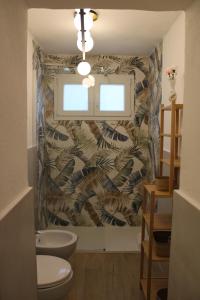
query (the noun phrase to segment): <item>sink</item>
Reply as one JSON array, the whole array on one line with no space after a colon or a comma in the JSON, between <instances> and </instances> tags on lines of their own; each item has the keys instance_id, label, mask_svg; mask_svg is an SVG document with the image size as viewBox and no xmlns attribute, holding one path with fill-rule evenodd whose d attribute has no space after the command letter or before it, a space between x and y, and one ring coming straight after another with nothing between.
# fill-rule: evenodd
<instances>
[{"instance_id":1,"label":"sink","mask_svg":"<svg viewBox=\"0 0 200 300\"><path fill-rule=\"evenodd\" d=\"M55 256L65 259L68 259L74 252L76 248L77 242L77 235L74 233L69 231L61 230L55 230L51 229L53 230L45 230L37 231L36 238L36 253L39 254L43 254Z\"/></svg>"}]
</instances>

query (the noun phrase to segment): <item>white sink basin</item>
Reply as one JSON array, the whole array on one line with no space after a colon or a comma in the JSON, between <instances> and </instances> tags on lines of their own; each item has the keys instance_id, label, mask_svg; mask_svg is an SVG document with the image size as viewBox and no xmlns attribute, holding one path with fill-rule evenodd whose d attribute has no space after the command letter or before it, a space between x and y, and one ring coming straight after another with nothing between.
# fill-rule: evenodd
<instances>
[{"instance_id":1,"label":"white sink basin","mask_svg":"<svg viewBox=\"0 0 200 300\"><path fill-rule=\"evenodd\" d=\"M77 236L76 234L69 231L61 230L42 230L37 232L36 237L36 250L37 254L43 254L55 256L62 258L67 259L72 255L76 248L77 240Z\"/></svg>"}]
</instances>

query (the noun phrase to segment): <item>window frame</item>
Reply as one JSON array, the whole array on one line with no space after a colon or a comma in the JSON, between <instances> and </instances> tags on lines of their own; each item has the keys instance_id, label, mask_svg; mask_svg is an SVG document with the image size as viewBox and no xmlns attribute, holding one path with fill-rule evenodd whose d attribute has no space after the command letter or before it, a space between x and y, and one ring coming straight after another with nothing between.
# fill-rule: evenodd
<instances>
[{"instance_id":1,"label":"window frame","mask_svg":"<svg viewBox=\"0 0 200 300\"><path fill-rule=\"evenodd\" d=\"M92 98L93 91L90 89L88 89L88 111L72 111L74 110L65 111L63 108L63 89L65 84L77 84L81 85L82 80L82 76L76 75L77 74L72 75L66 74L60 74L56 76L55 80L54 93L55 91L54 104L54 112L56 119L63 119L63 117L69 117L92 116L93 114L93 105Z\"/></svg>"},{"instance_id":2,"label":"window frame","mask_svg":"<svg viewBox=\"0 0 200 300\"><path fill-rule=\"evenodd\" d=\"M88 111L64 111L63 106L63 88L64 84L81 84L82 80L84 77L77 74L58 74L55 79L54 86L54 120L76 120L81 118L81 120L103 120L101 119L110 120L131 120L133 116L134 110L134 76L125 74L126 75L122 75L114 74L105 76L97 74L94 75L95 79L95 86L88 89ZM100 111L100 84L125 84L125 111Z\"/></svg>"},{"instance_id":3,"label":"window frame","mask_svg":"<svg viewBox=\"0 0 200 300\"><path fill-rule=\"evenodd\" d=\"M131 76L127 75L110 75L108 76L98 75L95 81L95 106L94 115L98 117L102 116L109 117L131 117L132 113L131 102L132 97L131 96ZM125 110L123 111L100 111L100 88L101 84L106 85L112 85L123 84L125 87L125 93L124 102L125 100L124 106Z\"/></svg>"}]
</instances>

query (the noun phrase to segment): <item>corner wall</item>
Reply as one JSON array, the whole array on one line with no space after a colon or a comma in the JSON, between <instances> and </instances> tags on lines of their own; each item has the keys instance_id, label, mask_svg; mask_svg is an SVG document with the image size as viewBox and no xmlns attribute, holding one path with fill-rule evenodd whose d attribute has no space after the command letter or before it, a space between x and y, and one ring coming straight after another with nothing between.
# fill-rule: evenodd
<instances>
[{"instance_id":1,"label":"corner wall","mask_svg":"<svg viewBox=\"0 0 200 300\"><path fill-rule=\"evenodd\" d=\"M183 131L182 154L181 185L181 190L192 198L200 205L200 196L199 198L200 190L199 179L200 157L199 152L200 154L199 114L200 107L199 96L199 86L200 64L199 54L200 52L200 1L195 1L193 5L186 11L186 59L185 82L185 95L183 121Z\"/></svg>"},{"instance_id":2,"label":"corner wall","mask_svg":"<svg viewBox=\"0 0 200 300\"><path fill-rule=\"evenodd\" d=\"M26 28L27 24L26 5L21 1L14 0L10 1L0 1L0 38L1 42L0 77L1 86L0 91L1 106L0 115L0 134L1 138L0 143L1 171L0 169L0 187L1 193L0 210L6 207L9 203L13 201L16 196L27 186L27 164L26 141L26 115L27 117L26 108L26 50Z\"/></svg>"},{"instance_id":3,"label":"corner wall","mask_svg":"<svg viewBox=\"0 0 200 300\"><path fill-rule=\"evenodd\" d=\"M177 70L178 74L176 81L177 103L183 103L184 95L184 86L185 64L185 12L181 12L177 19L172 25L169 30L165 35L163 41L163 60L162 83L162 102L165 106L169 104L170 86L169 81L165 73L166 68L173 65L177 66ZM165 127L165 132L170 132L170 112L165 112L165 121L164 125ZM166 151L170 151L170 146L169 139L164 139L164 148Z\"/></svg>"},{"instance_id":4,"label":"corner wall","mask_svg":"<svg viewBox=\"0 0 200 300\"><path fill-rule=\"evenodd\" d=\"M1 85L0 90L1 107L0 112L0 155L1 159L0 178L0 235L1 239L0 248L0 300L11 300L15 299L26 300L36 300L36 267L34 237L33 199L31 190L28 186L27 179L27 84L26 76L27 28L27 8L23 0L14 0L6 1L0 0L0 38L1 42L0 69L0 81Z\"/></svg>"},{"instance_id":5,"label":"corner wall","mask_svg":"<svg viewBox=\"0 0 200 300\"><path fill-rule=\"evenodd\" d=\"M199 85L200 63L199 57L200 49L200 2L195 0L193 4L186 12L186 40L185 69L185 81L183 119L183 125L182 136L183 134L181 161L181 167L180 190L175 193L174 197L173 220L173 226L171 250L170 263L169 292L169 300L186 300L191 299L193 300L200 299L200 290L199 286L200 270L199 254L200 236L199 232L200 208L200 188L199 179L200 157L199 112L200 108L199 95Z\"/></svg>"}]
</instances>

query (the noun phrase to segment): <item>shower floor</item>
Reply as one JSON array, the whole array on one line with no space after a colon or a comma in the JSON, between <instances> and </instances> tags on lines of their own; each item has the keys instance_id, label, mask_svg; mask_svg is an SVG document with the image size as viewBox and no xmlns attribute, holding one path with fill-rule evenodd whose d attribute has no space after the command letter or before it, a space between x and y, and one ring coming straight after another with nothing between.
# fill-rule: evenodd
<instances>
[{"instance_id":1,"label":"shower floor","mask_svg":"<svg viewBox=\"0 0 200 300\"><path fill-rule=\"evenodd\" d=\"M139 287L139 267L140 255L137 253L120 253L90 252L77 252L70 260L74 273L73 285L67 300L138 300L142 300Z\"/></svg>"}]
</instances>

